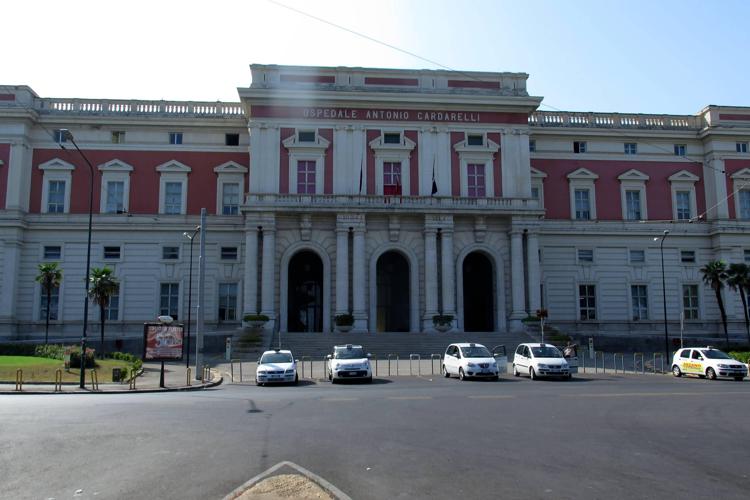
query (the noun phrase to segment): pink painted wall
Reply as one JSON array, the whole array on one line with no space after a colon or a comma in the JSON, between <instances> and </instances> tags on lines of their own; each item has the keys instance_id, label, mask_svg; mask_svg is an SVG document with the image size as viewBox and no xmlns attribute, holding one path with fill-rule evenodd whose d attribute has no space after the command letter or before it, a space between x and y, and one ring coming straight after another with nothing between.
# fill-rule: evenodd
<instances>
[{"instance_id":1,"label":"pink painted wall","mask_svg":"<svg viewBox=\"0 0 750 500\"><path fill-rule=\"evenodd\" d=\"M6 209L6 197L8 181L8 173L10 165L10 144L0 144L0 160L3 163L0 167L0 209Z\"/></svg>"},{"instance_id":2,"label":"pink painted wall","mask_svg":"<svg viewBox=\"0 0 750 500\"><path fill-rule=\"evenodd\" d=\"M458 143L464 140L465 136L464 132L450 132L450 142L451 146L450 150L451 156L451 194L454 196L460 196L460 161L459 156L454 147Z\"/></svg>"},{"instance_id":3,"label":"pink painted wall","mask_svg":"<svg viewBox=\"0 0 750 500\"><path fill-rule=\"evenodd\" d=\"M493 164L494 190L494 197L502 197L502 179L501 156L501 151L498 151L495 155ZM488 133L487 135L488 139L502 146L501 141L501 133Z\"/></svg>"},{"instance_id":4,"label":"pink painted wall","mask_svg":"<svg viewBox=\"0 0 750 500\"><path fill-rule=\"evenodd\" d=\"M579 168L586 168L600 176L595 183L597 220L622 220L622 214L619 175L631 169L637 169L651 178L646 184L646 195L649 220L672 220L671 189L668 177L681 170L686 170L702 178L702 168L701 164L682 162L639 162L615 160L610 161L578 160L532 159L531 163L533 167L547 174L544 184L544 201L547 219L571 219L568 174ZM702 179L695 183L697 209L699 214L703 213L706 207L704 185Z\"/></svg>"},{"instance_id":5,"label":"pink painted wall","mask_svg":"<svg viewBox=\"0 0 750 500\"><path fill-rule=\"evenodd\" d=\"M209 213L216 213L216 189L217 177L212 168L229 161L234 161L244 166L249 165L249 156L247 152L228 153L175 151L85 150L86 155L94 166L94 212L99 212L101 189L101 173L96 167L115 158L134 166L130 181L129 212L137 214L158 214L159 186L159 174L154 167L174 159L192 168L188 177L187 210L189 214L199 214L201 208L206 207ZM89 174L88 166L77 152L57 149L38 149L33 152L33 162L30 212L38 214L40 210L43 174L38 165L54 158L59 158L76 166L72 174L71 199L70 213L88 213Z\"/></svg>"},{"instance_id":6,"label":"pink painted wall","mask_svg":"<svg viewBox=\"0 0 750 500\"><path fill-rule=\"evenodd\" d=\"M416 143L415 149L411 152L409 168L410 192L409 194L413 196L419 196L419 150L418 131L414 130L404 130L404 136Z\"/></svg>"},{"instance_id":7,"label":"pink painted wall","mask_svg":"<svg viewBox=\"0 0 750 500\"><path fill-rule=\"evenodd\" d=\"M282 142L297 132L294 128L282 128L280 131L280 153L279 176L279 194L285 194L289 193L289 185L290 181L289 176L289 154L288 150L284 146ZM296 183L296 179L291 179L291 181Z\"/></svg>"},{"instance_id":8,"label":"pink painted wall","mask_svg":"<svg viewBox=\"0 0 750 500\"><path fill-rule=\"evenodd\" d=\"M743 159L727 159L725 162L726 190L728 197L729 195L728 202L729 218L734 219L738 217L735 208L735 200L732 194L734 189L734 182L731 176L737 172L745 168L750 168L750 159L747 160ZM750 189L750 186L747 186L743 189Z\"/></svg>"},{"instance_id":9,"label":"pink painted wall","mask_svg":"<svg viewBox=\"0 0 750 500\"><path fill-rule=\"evenodd\" d=\"M381 135L381 130L373 130L367 129L366 134L367 162L366 168L367 182L367 194L371 195L375 195L375 152L370 148L369 143Z\"/></svg>"},{"instance_id":10,"label":"pink painted wall","mask_svg":"<svg viewBox=\"0 0 750 500\"><path fill-rule=\"evenodd\" d=\"M333 194L333 150L334 144L333 129L328 128L326 129L319 129L317 134L331 143L324 153L324 194Z\"/></svg>"}]
</instances>

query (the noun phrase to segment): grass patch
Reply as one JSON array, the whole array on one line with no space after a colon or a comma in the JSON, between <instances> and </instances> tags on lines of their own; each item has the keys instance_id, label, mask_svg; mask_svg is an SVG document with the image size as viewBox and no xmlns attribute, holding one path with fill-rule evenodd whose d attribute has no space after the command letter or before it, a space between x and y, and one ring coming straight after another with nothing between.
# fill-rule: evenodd
<instances>
[{"instance_id":1,"label":"grass patch","mask_svg":"<svg viewBox=\"0 0 750 500\"><path fill-rule=\"evenodd\" d=\"M80 378L80 372L78 368L72 368L65 372L63 361L54 359L25 356L0 356L0 382L15 382L17 369L22 368L24 382L43 382L54 383L56 370L61 368L62 372L63 382L78 382ZM132 366L128 363L120 360L97 360L97 372L101 383L111 382L112 368L126 368L130 374ZM86 374L87 381L90 376Z\"/></svg>"}]
</instances>

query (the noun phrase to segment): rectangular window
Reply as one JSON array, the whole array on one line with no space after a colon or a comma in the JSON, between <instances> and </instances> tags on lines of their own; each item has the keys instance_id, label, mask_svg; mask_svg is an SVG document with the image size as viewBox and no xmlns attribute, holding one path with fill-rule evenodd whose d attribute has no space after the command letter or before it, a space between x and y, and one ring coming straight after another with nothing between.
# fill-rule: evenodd
<instances>
[{"instance_id":1,"label":"rectangular window","mask_svg":"<svg viewBox=\"0 0 750 500\"><path fill-rule=\"evenodd\" d=\"M645 251L643 250L630 250L629 253L630 259L630 263L633 264L638 264L645 263Z\"/></svg>"},{"instance_id":2,"label":"rectangular window","mask_svg":"<svg viewBox=\"0 0 750 500\"><path fill-rule=\"evenodd\" d=\"M484 164L467 164L467 178L468 196L476 198L486 196L486 189L485 166Z\"/></svg>"},{"instance_id":3,"label":"rectangular window","mask_svg":"<svg viewBox=\"0 0 750 500\"><path fill-rule=\"evenodd\" d=\"M696 258L695 251L688 250L684 250L680 252L681 256L681 262L684 263L694 263L696 262Z\"/></svg>"},{"instance_id":4,"label":"rectangular window","mask_svg":"<svg viewBox=\"0 0 750 500\"><path fill-rule=\"evenodd\" d=\"M531 198L538 201L540 198L540 191L538 187L532 187L531 190Z\"/></svg>"},{"instance_id":5,"label":"rectangular window","mask_svg":"<svg viewBox=\"0 0 750 500\"><path fill-rule=\"evenodd\" d=\"M401 175L401 162L383 162L383 195L393 195L397 196L402 194Z\"/></svg>"},{"instance_id":6,"label":"rectangular window","mask_svg":"<svg viewBox=\"0 0 750 500\"><path fill-rule=\"evenodd\" d=\"M124 209L124 181L108 181L106 187L106 204L105 211L108 213L123 213Z\"/></svg>"},{"instance_id":7,"label":"rectangular window","mask_svg":"<svg viewBox=\"0 0 750 500\"><path fill-rule=\"evenodd\" d=\"M65 213L65 201L66 181L62 180L50 180L48 186L48 194L47 213Z\"/></svg>"},{"instance_id":8,"label":"rectangular window","mask_svg":"<svg viewBox=\"0 0 750 500\"><path fill-rule=\"evenodd\" d=\"M593 263L594 259L593 250L591 249L577 249L578 263Z\"/></svg>"},{"instance_id":9,"label":"rectangular window","mask_svg":"<svg viewBox=\"0 0 750 500\"><path fill-rule=\"evenodd\" d=\"M120 144L125 142L125 131L112 131L111 136L111 142L115 144Z\"/></svg>"},{"instance_id":10,"label":"rectangular window","mask_svg":"<svg viewBox=\"0 0 750 500\"><path fill-rule=\"evenodd\" d=\"M178 145L183 143L183 133L181 132L170 132L169 135L169 144Z\"/></svg>"},{"instance_id":11,"label":"rectangular window","mask_svg":"<svg viewBox=\"0 0 750 500\"><path fill-rule=\"evenodd\" d=\"M684 318L687 320L695 320L699 319L698 285L682 285L683 307Z\"/></svg>"},{"instance_id":12,"label":"rectangular window","mask_svg":"<svg viewBox=\"0 0 750 500\"><path fill-rule=\"evenodd\" d=\"M103 246L103 259L120 259L121 255L121 246Z\"/></svg>"},{"instance_id":13,"label":"rectangular window","mask_svg":"<svg viewBox=\"0 0 750 500\"><path fill-rule=\"evenodd\" d=\"M629 220L642 220L641 209L641 204L640 191L633 191L629 190L625 192L626 196L626 210L627 208L626 219Z\"/></svg>"},{"instance_id":14,"label":"rectangular window","mask_svg":"<svg viewBox=\"0 0 750 500\"><path fill-rule=\"evenodd\" d=\"M166 315L171 316L174 320L178 320L179 296L179 283L162 283L160 286L160 302L159 315Z\"/></svg>"},{"instance_id":15,"label":"rectangular window","mask_svg":"<svg viewBox=\"0 0 750 500\"><path fill-rule=\"evenodd\" d=\"M690 191L677 191L675 194L676 204L677 220L688 220L691 218L690 195Z\"/></svg>"},{"instance_id":16,"label":"rectangular window","mask_svg":"<svg viewBox=\"0 0 750 500\"><path fill-rule=\"evenodd\" d=\"M744 260L746 263L750 263L750 250L746 250L748 249L744 250Z\"/></svg>"},{"instance_id":17,"label":"rectangular window","mask_svg":"<svg viewBox=\"0 0 750 500\"><path fill-rule=\"evenodd\" d=\"M595 285L579 285L579 303L580 319L583 321L596 319L596 308Z\"/></svg>"},{"instance_id":18,"label":"rectangular window","mask_svg":"<svg viewBox=\"0 0 750 500\"><path fill-rule=\"evenodd\" d=\"M224 183L222 186L222 215L239 215L240 191L240 187L239 183Z\"/></svg>"},{"instance_id":19,"label":"rectangular window","mask_svg":"<svg viewBox=\"0 0 750 500\"><path fill-rule=\"evenodd\" d=\"M674 144L674 154L677 156L685 156L686 154L686 145L684 144Z\"/></svg>"},{"instance_id":20,"label":"rectangular window","mask_svg":"<svg viewBox=\"0 0 750 500\"><path fill-rule=\"evenodd\" d=\"M748 153L748 142L737 142L736 145L736 152L739 153Z\"/></svg>"},{"instance_id":21,"label":"rectangular window","mask_svg":"<svg viewBox=\"0 0 750 500\"><path fill-rule=\"evenodd\" d=\"M529 151L532 152L536 152L536 140L532 139L530 140L529 141Z\"/></svg>"},{"instance_id":22,"label":"rectangular window","mask_svg":"<svg viewBox=\"0 0 750 500\"><path fill-rule=\"evenodd\" d=\"M742 219L750 219L750 190L743 190L745 189L739 191L738 195L739 197L739 217Z\"/></svg>"},{"instance_id":23,"label":"rectangular window","mask_svg":"<svg viewBox=\"0 0 750 500\"><path fill-rule=\"evenodd\" d=\"M315 142L316 138L316 132L314 131L299 131L298 134L298 142L311 142L311 143Z\"/></svg>"},{"instance_id":24,"label":"rectangular window","mask_svg":"<svg viewBox=\"0 0 750 500\"><path fill-rule=\"evenodd\" d=\"M61 246L44 246L43 253L43 260L57 260L61 259Z\"/></svg>"},{"instance_id":25,"label":"rectangular window","mask_svg":"<svg viewBox=\"0 0 750 500\"><path fill-rule=\"evenodd\" d=\"M67 142L67 140L65 134L62 130L58 129L53 131L54 141L57 143L63 143Z\"/></svg>"},{"instance_id":26,"label":"rectangular window","mask_svg":"<svg viewBox=\"0 0 750 500\"><path fill-rule=\"evenodd\" d=\"M302 194L316 194L316 161L305 160L297 162L297 193Z\"/></svg>"},{"instance_id":27,"label":"rectangular window","mask_svg":"<svg viewBox=\"0 0 750 500\"><path fill-rule=\"evenodd\" d=\"M51 290L49 305L50 303L50 312L49 316L50 320L58 320L59 316L58 312L59 306L59 287L53 287ZM41 299L40 306L40 320L45 320L47 313L47 296L46 292L42 287L40 298Z\"/></svg>"},{"instance_id":28,"label":"rectangular window","mask_svg":"<svg viewBox=\"0 0 750 500\"><path fill-rule=\"evenodd\" d=\"M648 320L648 308L647 285L631 285L632 316L633 321Z\"/></svg>"},{"instance_id":29,"label":"rectangular window","mask_svg":"<svg viewBox=\"0 0 750 500\"><path fill-rule=\"evenodd\" d=\"M586 153L587 147L587 143L584 141L574 141L573 145L574 153Z\"/></svg>"},{"instance_id":30,"label":"rectangular window","mask_svg":"<svg viewBox=\"0 0 750 500\"><path fill-rule=\"evenodd\" d=\"M637 154L637 144L635 143L625 143L624 146L624 153L627 154L633 155Z\"/></svg>"},{"instance_id":31,"label":"rectangular window","mask_svg":"<svg viewBox=\"0 0 750 500\"><path fill-rule=\"evenodd\" d=\"M181 204L182 204L182 182L165 182L165 214L180 214L182 210Z\"/></svg>"},{"instance_id":32,"label":"rectangular window","mask_svg":"<svg viewBox=\"0 0 750 500\"><path fill-rule=\"evenodd\" d=\"M479 134L471 134L467 136L467 145L472 146L482 146L484 143L483 139L483 135Z\"/></svg>"},{"instance_id":33,"label":"rectangular window","mask_svg":"<svg viewBox=\"0 0 750 500\"><path fill-rule=\"evenodd\" d=\"M225 145L230 146L238 146L239 144L239 134L235 133L227 133L229 134L225 134Z\"/></svg>"},{"instance_id":34,"label":"rectangular window","mask_svg":"<svg viewBox=\"0 0 750 500\"><path fill-rule=\"evenodd\" d=\"M231 260L236 261L238 257L238 251L237 247L221 247L221 260Z\"/></svg>"},{"instance_id":35,"label":"rectangular window","mask_svg":"<svg viewBox=\"0 0 750 500\"><path fill-rule=\"evenodd\" d=\"M383 136L383 143L388 144L400 144L401 140L401 134L399 133L384 133Z\"/></svg>"},{"instance_id":36,"label":"rectangular window","mask_svg":"<svg viewBox=\"0 0 750 500\"><path fill-rule=\"evenodd\" d=\"M162 260L179 260L179 246L163 246L162 249Z\"/></svg>"},{"instance_id":37,"label":"rectangular window","mask_svg":"<svg viewBox=\"0 0 750 500\"><path fill-rule=\"evenodd\" d=\"M219 286L219 298L218 317L219 321L235 321L237 318L237 293L238 285L235 283L221 283Z\"/></svg>"},{"instance_id":38,"label":"rectangular window","mask_svg":"<svg viewBox=\"0 0 750 500\"><path fill-rule=\"evenodd\" d=\"M591 220L591 215L589 193L589 189L577 189L574 191L575 201L575 220Z\"/></svg>"},{"instance_id":39,"label":"rectangular window","mask_svg":"<svg viewBox=\"0 0 750 500\"><path fill-rule=\"evenodd\" d=\"M120 299L119 290L118 286L118 290L113 293L110 297L109 303L105 309L105 317L107 321L115 321L119 320L119 297Z\"/></svg>"}]
</instances>

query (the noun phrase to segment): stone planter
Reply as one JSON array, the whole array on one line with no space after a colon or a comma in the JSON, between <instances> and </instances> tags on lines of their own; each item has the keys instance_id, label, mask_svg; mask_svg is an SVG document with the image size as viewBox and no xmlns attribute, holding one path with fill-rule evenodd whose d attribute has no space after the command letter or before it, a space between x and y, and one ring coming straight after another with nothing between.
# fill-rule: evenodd
<instances>
[{"instance_id":1,"label":"stone planter","mask_svg":"<svg viewBox=\"0 0 750 500\"><path fill-rule=\"evenodd\" d=\"M336 325L335 330L342 333L346 333L351 331L353 327L353 325Z\"/></svg>"},{"instance_id":2,"label":"stone planter","mask_svg":"<svg viewBox=\"0 0 750 500\"><path fill-rule=\"evenodd\" d=\"M437 331L442 332L446 332L448 331L452 328L452 324L448 323L443 323L439 324L435 324L434 326Z\"/></svg>"},{"instance_id":3,"label":"stone planter","mask_svg":"<svg viewBox=\"0 0 750 500\"><path fill-rule=\"evenodd\" d=\"M266 321L254 320L256 321L243 321L243 324L245 328L255 329L256 330L262 328L266 323Z\"/></svg>"}]
</instances>

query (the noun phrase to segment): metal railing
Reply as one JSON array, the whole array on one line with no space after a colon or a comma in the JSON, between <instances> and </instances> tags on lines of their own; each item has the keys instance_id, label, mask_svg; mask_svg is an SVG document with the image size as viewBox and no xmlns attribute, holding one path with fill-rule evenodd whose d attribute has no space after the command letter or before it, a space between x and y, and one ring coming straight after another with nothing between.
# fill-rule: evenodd
<instances>
[{"instance_id":1,"label":"metal railing","mask_svg":"<svg viewBox=\"0 0 750 500\"><path fill-rule=\"evenodd\" d=\"M186 386L190 387L192 383L191 377L192 371L192 370L189 366L186 370Z\"/></svg>"},{"instance_id":2,"label":"metal railing","mask_svg":"<svg viewBox=\"0 0 750 500\"><path fill-rule=\"evenodd\" d=\"M620 359L621 365L621 370L624 375L625 371L625 367L624 354L622 353L613 353L613 363L614 373L617 374L618 372L618 367L617 360Z\"/></svg>"},{"instance_id":3,"label":"metal railing","mask_svg":"<svg viewBox=\"0 0 750 500\"><path fill-rule=\"evenodd\" d=\"M231 359L230 362L230 373L231 381L234 382L234 368L236 362L239 366L239 381L242 382L243 378L242 363L240 359Z\"/></svg>"},{"instance_id":4,"label":"metal railing","mask_svg":"<svg viewBox=\"0 0 750 500\"><path fill-rule=\"evenodd\" d=\"M633 372L637 374L639 365L638 361L640 361L641 373L645 375L645 357L644 353L638 352L633 354Z\"/></svg>"},{"instance_id":5,"label":"metal railing","mask_svg":"<svg viewBox=\"0 0 750 500\"><path fill-rule=\"evenodd\" d=\"M421 376L421 356L418 354L410 354L409 357L409 372L410 376L413 376L413 372L412 365L414 360L417 360L418 375Z\"/></svg>"},{"instance_id":6,"label":"metal railing","mask_svg":"<svg viewBox=\"0 0 750 500\"><path fill-rule=\"evenodd\" d=\"M434 365L434 361L437 360L438 362L438 373L441 373L442 367L442 355L440 354L436 354L432 353L431 356L430 362L431 366L431 375L435 375Z\"/></svg>"},{"instance_id":7,"label":"metal railing","mask_svg":"<svg viewBox=\"0 0 750 500\"><path fill-rule=\"evenodd\" d=\"M391 374L391 363L395 358L396 364L396 374L398 377L399 371L398 373L399 367L399 359L398 355L393 354L389 354L387 355L388 365L388 375L390 378Z\"/></svg>"},{"instance_id":8,"label":"metal railing","mask_svg":"<svg viewBox=\"0 0 750 500\"><path fill-rule=\"evenodd\" d=\"M62 371L61 369L57 369L55 373L55 381L54 392L61 392L62 390Z\"/></svg>"},{"instance_id":9,"label":"metal railing","mask_svg":"<svg viewBox=\"0 0 750 500\"><path fill-rule=\"evenodd\" d=\"M15 387L15 391L22 391L23 381L23 370L21 369L17 369L16 372Z\"/></svg>"},{"instance_id":10,"label":"metal railing","mask_svg":"<svg viewBox=\"0 0 750 500\"><path fill-rule=\"evenodd\" d=\"M98 391L99 389L98 375L96 370L91 368L90 373L90 382L91 380L92 391Z\"/></svg>"}]
</instances>

